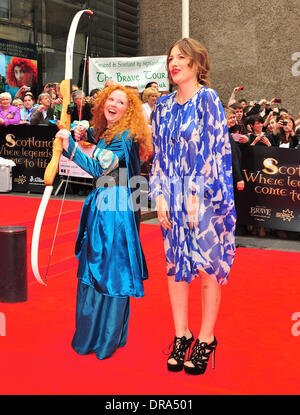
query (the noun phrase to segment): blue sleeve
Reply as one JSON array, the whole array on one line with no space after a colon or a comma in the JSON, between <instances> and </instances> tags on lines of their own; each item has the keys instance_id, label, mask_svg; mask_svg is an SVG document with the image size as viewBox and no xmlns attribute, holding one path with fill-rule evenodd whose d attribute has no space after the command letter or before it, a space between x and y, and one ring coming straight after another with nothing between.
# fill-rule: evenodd
<instances>
[{"instance_id":1,"label":"blue sleeve","mask_svg":"<svg viewBox=\"0 0 300 415\"><path fill-rule=\"evenodd\" d=\"M220 214L223 208L228 209L228 205L234 206L232 171L231 148L226 116L220 100L216 92L210 89L205 96L205 102L203 106L204 113L203 118L203 124L201 130L200 142L203 143L204 149L198 156L196 165L191 178L191 186L194 186L194 189L197 193L197 178L203 177L204 191L204 196L209 198L211 201L220 205Z\"/></svg>"},{"instance_id":2,"label":"blue sleeve","mask_svg":"<svg viewBox=\"0 0 300 415\"><path fill-rule=\"evenodd\" d=\"M121 139L115 139L108 145L110 146L96 147L93 153L93 157L89 157L84 153L81 150L70 134L69 141L68 151L63 150L63 155L70 159L89 174L94 177L97 178L109 173L111 171L118 167L119 163L125 156L124 148L123 148Z\"/></svg>"},{"instance_id":3,"label":"blue sleeve","mask_svg":"<svg viewBox=\"0 0 300 415\"><path fill-rule=\"evenodd\" d=\"M152 127L153 149L153 159L151 172L150 179L150 192L149 196L154 200L162 193L162 178L163 172L160 164L159 155L160 138L159 133L160 111L160 106L156 105L155 109L152 116Z\"/></svg>"}]
</instances>

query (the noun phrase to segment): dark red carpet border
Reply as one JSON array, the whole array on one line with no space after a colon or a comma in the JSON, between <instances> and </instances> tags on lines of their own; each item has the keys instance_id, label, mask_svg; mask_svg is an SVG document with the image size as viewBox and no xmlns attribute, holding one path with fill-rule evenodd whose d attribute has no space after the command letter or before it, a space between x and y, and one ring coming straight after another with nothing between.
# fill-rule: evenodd
<instances>
[{"instance_id":1,"label":"dark red carpet border","mask_svg":"<svg viewBox=\"0 0 300 415\"><path fill-rule=\"evenodd\" d=\"M94 355L78 356L70 346L74 330L77 261L73 254L82 202L65 202L48 276L47 287L43 287L34 280L29 261L33 223L41 199L0 195L1 217L0 226L17 225L27 226L28 244L28 300L23 303L0 303L0 394L5 395L66 395L221 395L287 395L299 393L300 367L299 363L300 326L296 317L300 315L299 296L300 291L299 268L300 253L238 248L228 285L223 287L220 313L215 333L219 343L216 353L216 367L213 371L209 363L206 375L193 377L182 373L169 373L166 368L166 350L174 335L167 289L162 239L159 226L141 224L141 238L151 277L145 282L145 298L131 300L131 316L127 345L108 359L100 361ZM45 271L61 201L51 200L45 216L40 246L40 270ZM191 285L190 329L197 335L201 314L201 297L200 282L197 278Z\"/></svg>"}]
</instances>

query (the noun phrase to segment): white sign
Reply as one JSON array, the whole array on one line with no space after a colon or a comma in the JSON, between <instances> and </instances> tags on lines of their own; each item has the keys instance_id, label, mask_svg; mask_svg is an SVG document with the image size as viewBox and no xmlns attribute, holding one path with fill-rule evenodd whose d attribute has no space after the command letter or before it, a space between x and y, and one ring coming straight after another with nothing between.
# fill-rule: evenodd
<instances>
[{"instance_id":1,"label":"white sign","mask_svg":"<svg viewBox=\"0 0 300 415\"><path fill-rule=\"evenodd\" d=\"M59 175L66 176L74 177L87 178L92 178L92 176L90 175L82 169L76 164L72 161L71 161L66 157L62 155L61 155L59 163ZM82 145L79 141L78 148L89 157L92 157L92 153L95 146L94 144L86 145Z\"/></svg>"},{"instance_id":2,"label":"white sign","mask_svg":"<svg viewBox=\"0 0 300 415\"><path fill-rule=\"evenodd\" d=\"M89 58L89 87L90 91L96 88L103 89L105 85L106 80L111 79L118 85L137 87L141 93L147 84L154 81L158 83L160 91L169 91L169 83L167 74L166 59L166 55L159 55L161 56L139 57L124 57L102 58Z\"/></svg>"}]
</instances>

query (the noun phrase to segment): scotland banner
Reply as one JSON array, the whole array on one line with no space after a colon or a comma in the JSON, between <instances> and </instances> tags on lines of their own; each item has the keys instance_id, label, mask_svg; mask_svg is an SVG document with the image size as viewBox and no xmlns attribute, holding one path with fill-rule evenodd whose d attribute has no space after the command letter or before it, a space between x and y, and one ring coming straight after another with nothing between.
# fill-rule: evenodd
<instances>
[{"instance_id":1,"label":"scotland banner","mask_svg":"<svg viewBox=\"0 0 300 415\"><path fill-rule=\"evenodd\" d=\"M258 147L246 146L243 150L242 170L245 183L245 189L238 194L237 214L240 223L245 224L260 225L267 228L300 232L300 150L274 147Z\"/></svg>"}]
</instances>

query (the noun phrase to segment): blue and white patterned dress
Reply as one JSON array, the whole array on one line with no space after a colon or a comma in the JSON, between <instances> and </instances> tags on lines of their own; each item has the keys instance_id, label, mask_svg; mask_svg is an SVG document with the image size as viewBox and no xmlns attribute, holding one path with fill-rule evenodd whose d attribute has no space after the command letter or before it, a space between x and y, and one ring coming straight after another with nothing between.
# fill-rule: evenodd
<instances>
[{"instance_id":1,"label":"blue and white patterned dress","mask_svg":"<svg viewBox=\"0 0 300 415\"><path fill-rule=\"evenodd\" d=\"M153 131L154 153L153 164L150 181L150 195L154 199L162 193L168 204L170 221L172 226L171 230L162 229L167 266L167 275L175 277L175 281L185 281L190 282L198 275L199 271L203 271L212 277L220 284L226 284L235 253L235 230L236 216L233 193L231 151L226 117L220 99L215 91L207 87L202 87L192 98L182 105L175 101L176 92L162 97L157 101L153 116ZM190 229L187 216L187 200L190 194L199 196L200 204L198 217L199 225L194 229Z\"/></svg>"}]
</instances>

